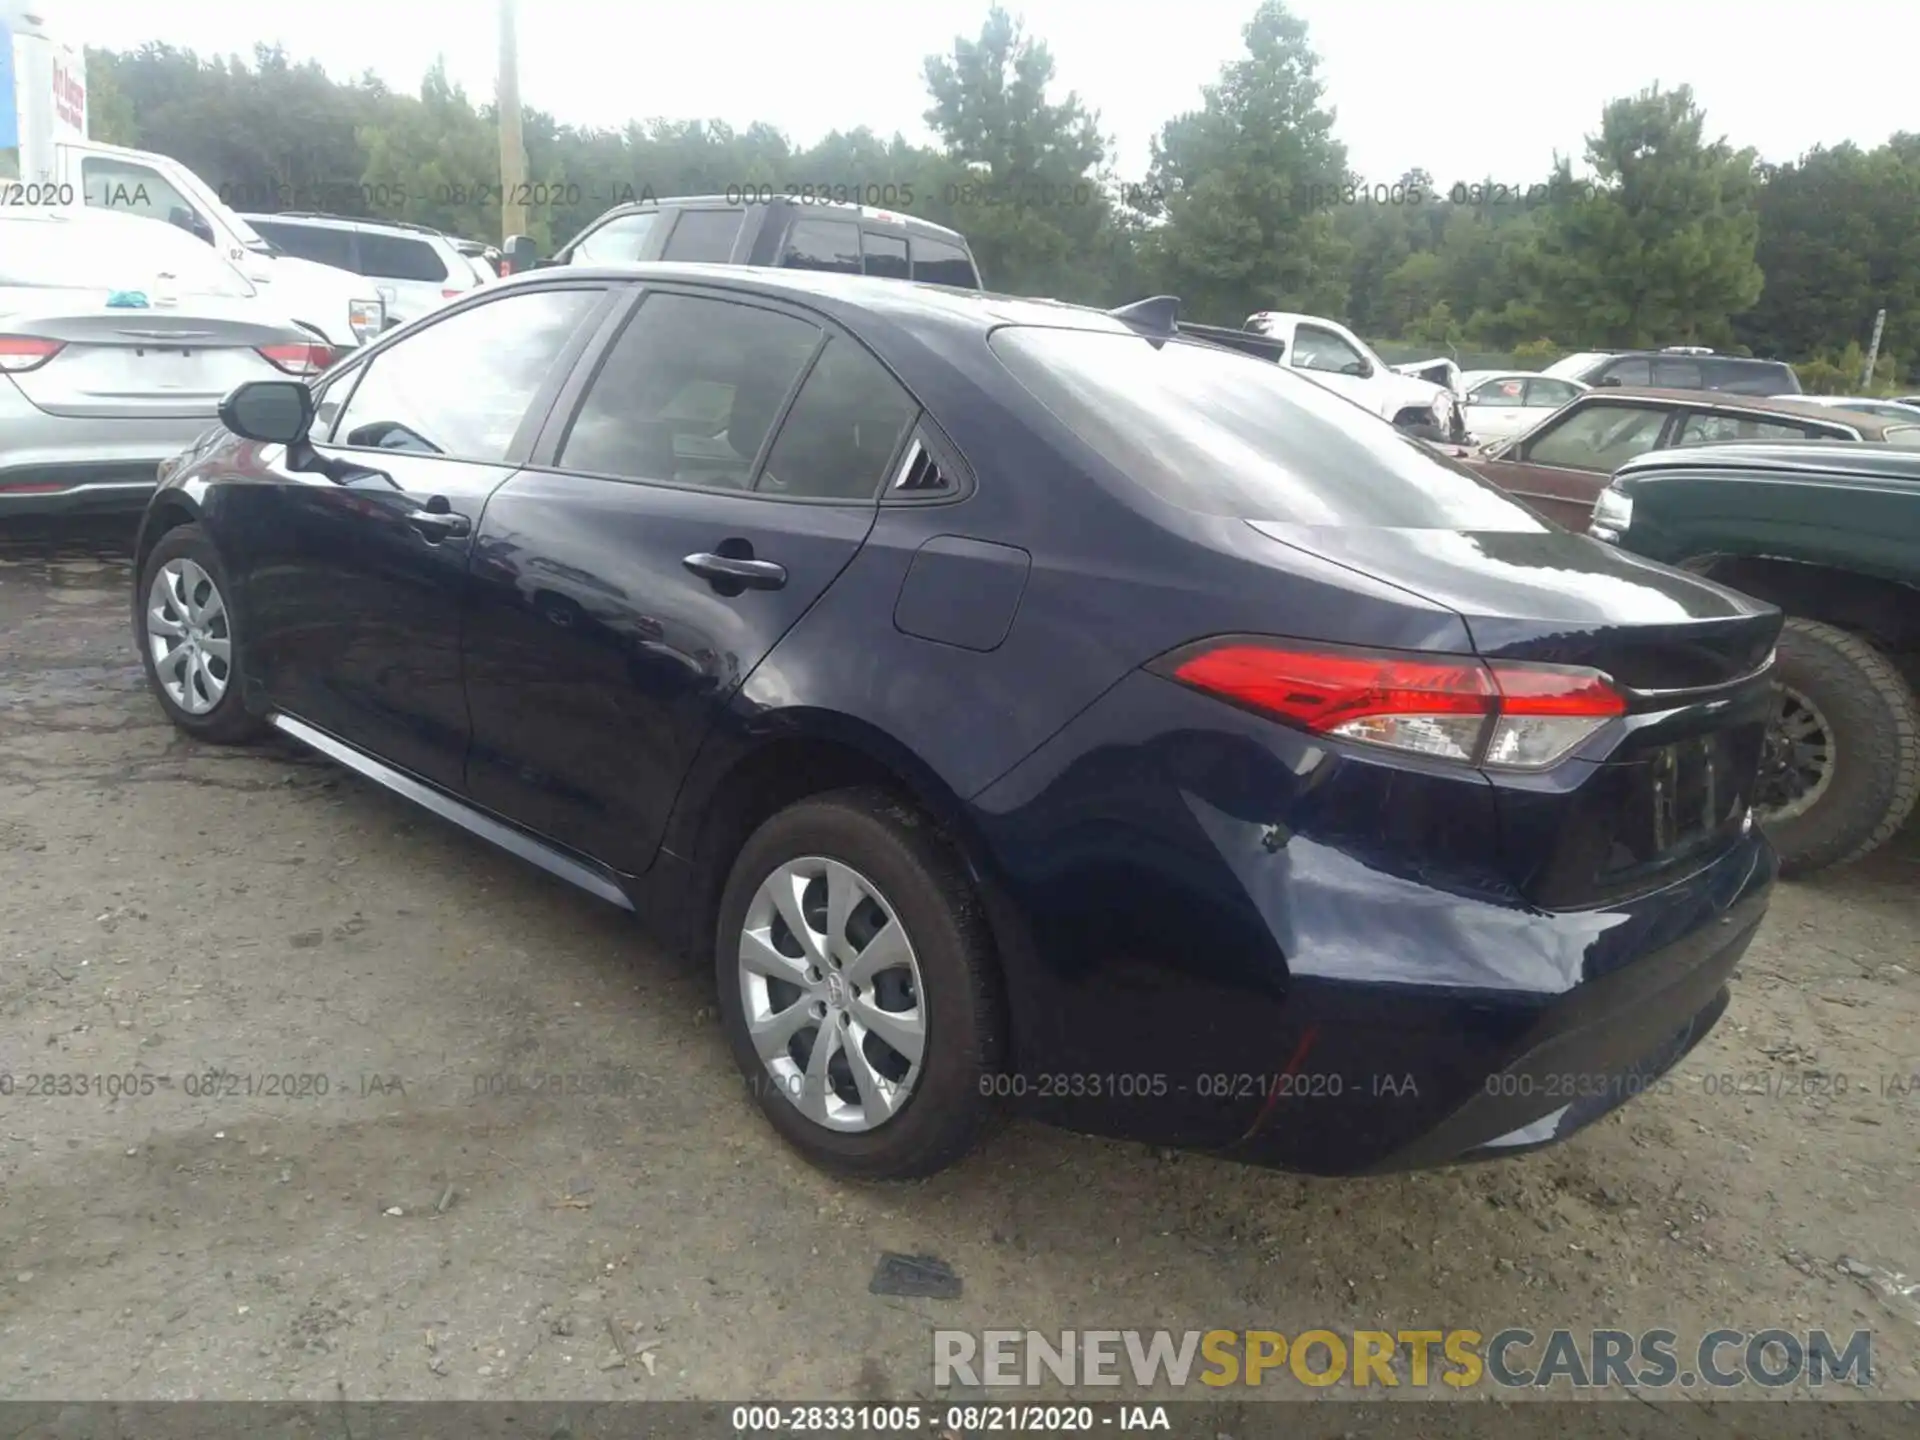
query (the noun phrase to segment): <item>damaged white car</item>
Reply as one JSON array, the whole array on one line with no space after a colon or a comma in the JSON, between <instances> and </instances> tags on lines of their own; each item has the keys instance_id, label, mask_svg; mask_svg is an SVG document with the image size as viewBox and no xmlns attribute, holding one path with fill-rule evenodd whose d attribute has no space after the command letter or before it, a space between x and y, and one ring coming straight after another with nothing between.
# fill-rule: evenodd
<instances>
[{"instance_id":1,"label":"damaged white car","mask_svg":"<svg viewBox=\"0 0 1920 1440\"><path fill-rule=\"evenodd\" d=\"M1283 363L1408 431L1432 427L1437 437L1456 442L1464 440L1467 432L1458 399L1451 387L1405 374L1387 365L1356 334L1337 322L1321 317L1284 312L1258 312L1247 319L1242 328L1283 341L1286 347Z\"/></svg>"}]
</instances>

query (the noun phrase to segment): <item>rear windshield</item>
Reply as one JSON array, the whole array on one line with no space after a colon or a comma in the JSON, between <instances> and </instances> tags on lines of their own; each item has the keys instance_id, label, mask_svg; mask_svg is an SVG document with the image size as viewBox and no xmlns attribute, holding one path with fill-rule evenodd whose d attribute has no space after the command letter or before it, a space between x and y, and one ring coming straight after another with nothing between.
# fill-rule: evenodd
<instances>
[{"instance_id":1,"label":"rear windshield","mask_svg":"<svg viewBox=\"0 0 1920 1440\"><path fill-rule=\"evenodd\" d=\"M1020 326L995 330L989 344L1015 377L1095 451L1161 500L1198 513L1295 524L1536 532L1545 528L1539 519L1464 468L1316 383L1273 363L1207 345L1178 341L1158 344L1127 334Z\"/></svg>"},{"instance_id":2,"label":"rear windshield","mask_svg":"<svg viewBox=\"0 0 1920 1440\"><path fill-rule=\"evenodd\" d=\"M242 298L255 293L248 281L209 246L191 234L161 220L106 212L84 211L69 219L0 220L0 285L163 292Z\"/></svg>"}]
</instances>

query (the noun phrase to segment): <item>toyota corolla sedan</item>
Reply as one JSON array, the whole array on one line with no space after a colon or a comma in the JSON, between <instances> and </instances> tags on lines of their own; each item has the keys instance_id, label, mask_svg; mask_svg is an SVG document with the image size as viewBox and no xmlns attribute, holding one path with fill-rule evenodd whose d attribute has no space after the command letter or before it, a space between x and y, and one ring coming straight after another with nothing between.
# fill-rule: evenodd
<instances>
[{"instance_id":1,"label":"toyota corolla sedan","mask_svg":"<svg viewBox=\"0 0 1920 1440\"><path fill-rule=\"evenodd\" d=\"M219 431L172 467L139 534L133 634L159 706L189 736L238 743L275 730L646 921L673 944L712 958L726 1036L759 1108L810 1162L853 1177L920 1176L962 1157L991 1111L1007 1106L1078 1129L1334 1175L1513 1154L1566 1136L1662 1080L1724 1012L1730 974L1764 916L1776 865L1750 814L1781 615L1758 601L1551 526L1457 464L1291 371L1178 326L1166 301L1112 313L843 275L683 265L543 270L479 290L305 382L250 382L226 398Z\"/></svg>"}]
</instances>

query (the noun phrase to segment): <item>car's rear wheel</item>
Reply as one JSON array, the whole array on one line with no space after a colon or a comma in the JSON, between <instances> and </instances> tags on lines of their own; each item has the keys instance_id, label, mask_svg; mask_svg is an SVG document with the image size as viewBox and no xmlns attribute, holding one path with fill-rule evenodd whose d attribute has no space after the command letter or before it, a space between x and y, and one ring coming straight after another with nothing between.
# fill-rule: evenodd
<instances>
[{"instance_id":1,"label":"car's rear wheel","mask_svg":"<svg viewBox=\"0 0 1920 1440\"><path fill-rule=\"evenodd\" d=\"M1756 801L1756 814L1779 855L1783 875L1802 875L1865 856L1900 829L1920 795L1920 718L1913 693L1893 664L1862 638L1826 624L1796 617L1787 619L1778 646L1779 705L1768 736Z\"/></svg>"},{"instance_id":2,"label":"car's rear wheel","mask_svg":"<svg viewBox=\"0 0 1920 1440\"><path fill-rule=\"evenodd\" d=\"M986 1080L997 1064L1001 1043L997 970L965 869L925 817L881 790L855 789L809 798L771 817L745 843L734 864L719 907L716 963L723 1020L740 1070L771 1124L811 1163L838 1174L867 1179L901 1179L931 1174L964 1156L991 1111Z\"/></svg>"},{"instance_id":3,"label":"car's rear wheel","mask_svg":"<svg viewBox=\"0 0 1920 1440\"><path fill-rule=\"evenodd\" d=\"M147 558L139 582L142 607L134 628L146 677L165 714L175 726L194 737L216 743L241 743L258 737L265 728L261 720L247 712L242 701L241 659L230 587L218 553L199 526L189 524L163 534Z\"/></svg>"}]
</instances>

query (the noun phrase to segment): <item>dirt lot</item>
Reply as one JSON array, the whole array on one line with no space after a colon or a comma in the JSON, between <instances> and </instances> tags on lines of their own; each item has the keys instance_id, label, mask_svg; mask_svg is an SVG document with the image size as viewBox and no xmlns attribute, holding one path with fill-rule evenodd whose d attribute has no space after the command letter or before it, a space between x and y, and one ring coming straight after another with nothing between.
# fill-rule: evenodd
<instances>
[{"instance_id":1,"label":"dirt lot","mask_svg":"<svg viewBox=\"0 0 1920 1440\"><path fill-rule=\"evenodd\" d=\"M1920 1065L1920 829L1853 871L1781 889L1725 1021L1676 1081L1555 1151L1513 1162L1368 1182L1313 1181L1015 1125L960 1169L918 1186L867 1190L830 1181L789 1157L741 1095L703 976L651 953L628 919L328 765L281 748L226 752L185 743L144 693L127 634L125 527L0 535L0 1065L17 1083L0 1101L0 1395L12 1398L931 1398L930 1331L938 1327L1533 1327L1872 1329L1880 1393L1920 1398L1920 1298L1898 1292L1920 1275L1920 1095L1892 1088ZM877 1297L867 1287L881 1249L940 1254L965 1280L956 1302ZM47 1073L154 1077L151 1094L26 1097L24 1076ZM515 1095L506 1077L626 1071L628 1094ZM302 1077L291 1094L188 1094L207 1071ZM1717 1078L1770 1074L1787 1092L1736 1094Z\"/></svg>"}]
</instances>

